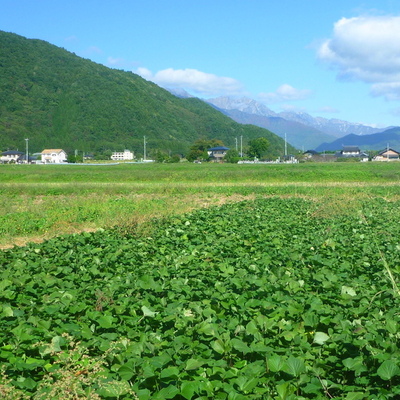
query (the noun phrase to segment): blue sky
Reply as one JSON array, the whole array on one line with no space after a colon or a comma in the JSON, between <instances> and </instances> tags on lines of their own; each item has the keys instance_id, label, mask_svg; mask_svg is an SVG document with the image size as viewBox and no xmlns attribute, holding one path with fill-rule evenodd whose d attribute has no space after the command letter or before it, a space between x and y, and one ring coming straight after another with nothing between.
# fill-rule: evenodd
<instances>
[{"instance_id":1,"label":"blue sky","mask_svg":"<svg viewBox=\"0 0 400 400\"><path fill-rule=\"evenodd\" d=\"M164 87L182 88L199 97L208 98L225 95L246 96L262 102L274 111L295 110L326 118L334 118L381 127L400 124L400 0L390 0L165 0L0 0L0 30L11 32L30 38L41 39L109 67L132 71Z\"/></svg>"}]
</instances>

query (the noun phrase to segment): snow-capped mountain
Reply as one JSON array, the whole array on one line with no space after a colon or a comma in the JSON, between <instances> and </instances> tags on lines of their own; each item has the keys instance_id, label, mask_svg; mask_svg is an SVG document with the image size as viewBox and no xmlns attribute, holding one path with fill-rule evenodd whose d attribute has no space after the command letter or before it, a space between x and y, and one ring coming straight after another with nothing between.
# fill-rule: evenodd
<instances>
[{"instance_id":1,"label":"snow-capped mountain","mask_svg":"<svg viewBox=\"0 0 400 400\"><path fill-rule=\"evenodd\" d=\"M220 97L206 100L208 102L221 109L228 110L238 110L245 113L258 115L268 117L276 117L279 115L273 111L266 106L260 103L255 100L245 97L236 98L232 97Z\"/></svg>"},{"instance_id":2,"label":"snow-capped mountain","mask_svg":"<svg viewBox=\"0 0 400 400\"><path fill-rule=\"evenodd\" d=\"M220 108L228 110L235 109L248 113L257 115L277 117L296 122L312 127L324 133L337 137L341 137L351 133L359 135L378 133L388 129L387 127L380 129L358 123L354 123L336 119L328 119L321 117L314 117L304 112L294 112L288 111L276 113L261 103L249 98L243 97L239 98L229 97L220 97L216 98L210 99L206 101Z\"/></svg>"},{"instance_id":3,"label":"snow-capped mountain","mask_svg":"<svg viewBox=\"0 0 400 400\"><path fill-rule=\"evenodd\" d=\"M389 128L380 129L358 123L353 123L338 119L328 119L321 117L315 117L303 112L282 112L278 115L285 119L298 122L315 128L327 134L337 137L341 137L352 133L358 135L367 135L381 132Z\"/></svg>"},{"instance_id":4,"label":"snow-capped mountain","mask_svg":"<svg viewBox=\"0 0 400 400\"><path fill-rule=\"evenodd\" d=\"M333 142L337 139L351 134L360 135L369 135L385 131L392 127L380 128L380 129L365 125L332 118L314 117L304 112L294 112L288 111L276 113L263 104L253 99L246 97L238 97L222 96L220 97L203 100L233 119L237 122L245 124L252 124L269 130L281 137L285 137L290 144L299 149L307 150L316 148L322 144ZM168 89L171 93L179 97L194 97L183 90Z\"/></svg>"},{"instance_id":5,"label":"snow-capped mountain","mask_svg":"<svg viewBox=\"0 0 400 400\"><path fill-rule=\"evenodd\" d=\"M303 122L299 122L295 120L285 119L264 105L254 100L244 97L240 98L222 97L218 97L220 98L205 100L210 104L237 122L245 124L252 124L267 129L281 137L286 139L290 144L299 149L306 150L313 149L323 142L329 142L335 140L334 136L325 133Z\"/></svg>"}]
</instances>

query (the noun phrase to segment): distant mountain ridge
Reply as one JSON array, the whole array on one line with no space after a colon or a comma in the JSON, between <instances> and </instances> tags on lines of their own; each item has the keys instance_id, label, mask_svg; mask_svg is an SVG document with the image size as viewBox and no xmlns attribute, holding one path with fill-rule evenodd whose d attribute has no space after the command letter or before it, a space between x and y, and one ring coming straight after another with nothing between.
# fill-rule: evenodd
<instances>
[{"instance_id":1,"label":"distant mountain ridge","mask_svg":"<svg viewBox=\"0 0 400 400\"><path fill-rule=\"evenodd\" d=\"M389 128L383 128L379 129L357 123L353 123L337 119L328 119L320 117L313 117L307 113L299 112L284 112L276 113L258 101L245 97L238 98L225 96L215 98L204 100L218 108L237 122L251 124L269 129L282 137L286 134L288 141L294 146L300 149L312 149L318 147L321 143L333 142L339 137L352 133L359 135L368 135L381 132Z\"/></svg>"},{"instance_id":2,"label":"distant mountain ridge","mask_svg":"<svg viewBox=\"0 0 400 400\"><path fill-rule=\"evenodd\" d=\"M330 151L336 151L340 150L345 146L356 146L363 150L383 150L389 146L400 152L400 127L394 127L381 132L369 135L361 135L349 134L330 143L323 143L314 149L319 152Z\"/></svg>"},{"instance_id":3,"label":"distant mountain ridge","mask_svg":"<svg viewBox=\"0 0 400 400\"><path fill-rule=\"evenodd\" d=\"M221 109L228 110L237 110L249 114L253 114L266 117L277 117L278 115L263 104L247 97L238 97L222 96L217 98L207 99L206 101Z\"/></svg>"},{"instance_id":4,"label":"distant mountain ridge","mask_svg":"<svg viewBox=\"0 0 400 400\"><path fill-rule=\"evenodd\" d=\"M252 124L270 130L286 140L295 147L302 150L312 149L323 141L331 141L335 139L333 136L325 134L312 127L293 121L287 120L278 116L270 116L270 117L247 113L237 110L227 110L217 108L223 113L231 118L235 121L244 124Z\"/></svg>"}]
</instances>

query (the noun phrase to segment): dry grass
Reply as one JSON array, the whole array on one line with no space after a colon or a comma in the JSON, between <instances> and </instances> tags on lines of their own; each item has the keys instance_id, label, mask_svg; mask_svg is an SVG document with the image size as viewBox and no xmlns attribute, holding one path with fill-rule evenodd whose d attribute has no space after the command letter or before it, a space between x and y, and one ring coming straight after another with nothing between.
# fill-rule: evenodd
<instances>
[{"instance_id":1,"label":"dry grass","mask_svg":"<svg viewBox=\"0 0 400 400\"><path fill-rule=\"evenodd\" d=\"M88 197L72 196L55 196L20 197L18 203L13 206L13 214L26 213L42 217L48 222L43 229L38 229L25 235L14 235L5 233L0 240L0 249L6 249L27 244L28 242L39 243L59 235L86 232L92 232L97 230L119 226L121 230L128 230L134 227L142 227L152 219L189 212L195 209L256 198L254 194L246 195L235 194L231 195L203 194L199 193L179 196L145 194L112 196L92 195ZM62 213L58 214L61 208ZM96 215L91 217L91 213Z\"/></svg>"}]
</instances>

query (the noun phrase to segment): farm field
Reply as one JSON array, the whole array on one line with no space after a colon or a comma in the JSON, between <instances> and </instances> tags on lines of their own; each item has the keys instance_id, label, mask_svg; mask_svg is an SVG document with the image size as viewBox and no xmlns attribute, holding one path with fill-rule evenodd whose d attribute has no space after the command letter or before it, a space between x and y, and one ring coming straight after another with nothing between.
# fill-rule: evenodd
<instances>
[{"instance_id":1,"label":"farm field","mask_svg":"<svg viewBox=\"0 0 400 400\"><path fill-rule=\"evenodd\" d=\"M400 166L395 163L346 163L279 165L187 164L157 164L153 165L133 164L101 166L59 165L0 165L0 248L24 244L30 241L41 241L61 234L88 231L115 226L128 229L149 220L153 217L171 215L188 211L201 207L255 197L274 196L302 197L319 201L320 207L341 212L350 207L361 198L380 197L395 199L400 193L398 186L400 182Z\"/></svg>"},{"instance_id":2,"label":"farm field","mask_svg":"<svg viewBox=\"0 0 400 400\"><path fill-rule=\"evenodd\" d=\"M0 394L5 400L34 399L174 399L178 400L311 399L395 399L400 397L400 262L400 165L387 163L336 163L328 164L270 165L217 165L213 164L89 166L0 166L1 246L24 245L0 251L0 364L4 368L0 380Z\"/></svg>"}]
</instances>

